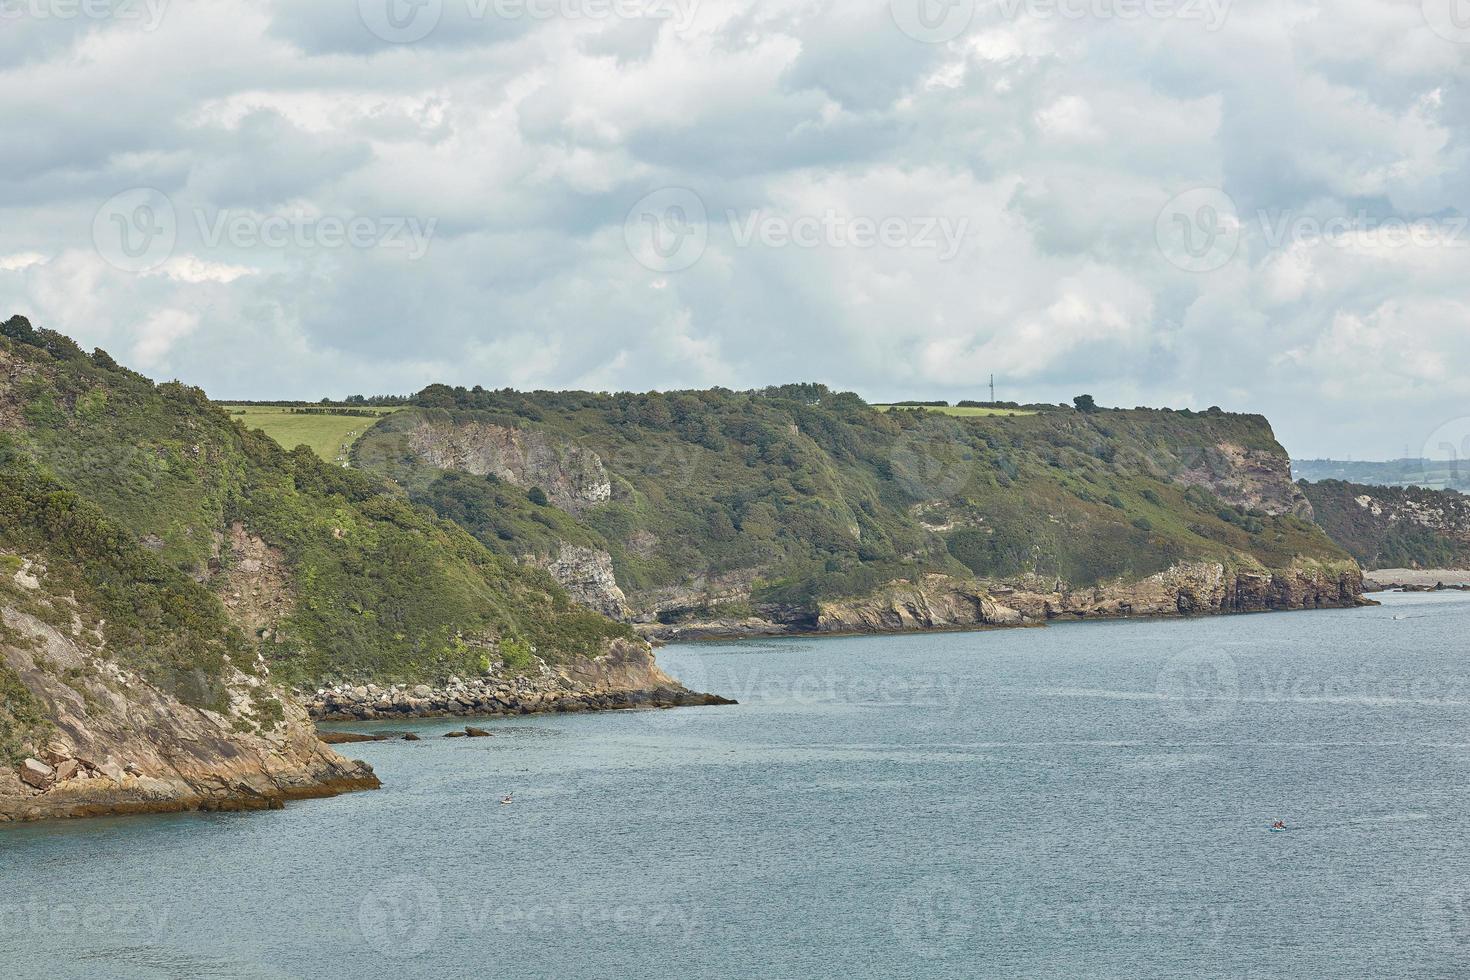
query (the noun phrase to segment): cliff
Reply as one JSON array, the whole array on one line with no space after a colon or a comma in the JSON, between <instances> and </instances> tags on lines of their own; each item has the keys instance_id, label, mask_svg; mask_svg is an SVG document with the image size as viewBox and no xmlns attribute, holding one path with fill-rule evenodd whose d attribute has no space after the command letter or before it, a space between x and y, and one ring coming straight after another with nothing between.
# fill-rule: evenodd
<instances>
[{"instance_id":1,"label":"cliff","mask_svg":"<svg viewBox=\"0 0 1470 980\"><path fill-rule=\"evenodd\" d=\"M259 433L247 431L197 390L177 383L157 384L117 365L103 351L88 356L62 335L35 330L19 316L0 327L0 431L17 453L52 475L60 487L99 509L131 541L163 565L197 582L244 636L251 657L260 656L280 681L305 687L337 682L438 683L451 675L480 676L500 645L534 650L549 663L601 656L614 641L634 639L632 630L572 602L546 572L490 552L462 529L405 500L373 476L325 463L304 447L288 452ZM510 435L498 444L501 464L515 469L555 455L543 439ZM489 448L453 457L466 466L480 466ZM557 459L574 468L581 458L594 478L596 466L575 452ZM571 552L562 564L575 571L585 565ZM530 665L524 657L512 660L512 670Z\"/></svg>"},{"instance_id":2,"label":"cliff","mask_svg":"<svg viewBox=\"0 0 1470 980\"><path fill-rule=\"evenodd\" d=\"M959 417L923 410L883 412L814 384L750 392L710 391L608 395L580 392L487 392L432 386L410 407L374 425L354 448L354 464L383 476L493 549L549 571L577 601L659 638L789 632L865 627L832 610L939 576L958 584L934 623L986 623L981 597L1043 580L1059 614L1140 614L1350 604L1362 586L1350 557L1313 522L1312 504L1291 479L1291 461L1260 416L1144 409L1083 412L1062 407L1021 416ZM515 441L544 446L535 467L499 472L460 464L465 444L499 446ZM1159 594L1156 582L1186 577L1202 566L1223 569L1219 597ZM528 487L576 485L587 472L605 473L608 493L570 503L537 497ZM1334 581L1297 598L1300 568L1335 568ZM908 629L901 611L874 619Z\"/></svg>"},{"instance_id":3,"label":"cliff","mask_svg":"<svg viewBox=\"0 0 1470 980\"><path fill-rule=\"evenodd\" d=\"M334 685L448 685L450 677L531 692L557 678L561 698L517 701L517 710L715 702L684 690L656 669L648 644L629 627L575 604L547 572L491 552L461 528L404 499L376 477L326 464L303 447L289 453L258 432L247 432L197 390L177 383L156 385L97 350L88 356L66 337L15 317L0 325L0 772L0 818L23 819L115 812L276 806L291 798L377 786L370 769L339 757L316 739L307 709L287 689ZM542 464L544 442L513 436L506 440L507 466ZM595 588L601 570L595 555L562 550L559 564ZM597 495L582 482L561 489ZM557 465L577 466L575 452Z\"/></svg>"},{"instance_id":4,"label":"cliff","mask_svg":"<svg viewBox=\"0 0 1470 980\"><path fill-rule=\"evenodd\" d=\"M1330 537L1349 552L1367 568L1445 569L1470 568L1470 498L1455 490L1433 490L1414 487L1385 487L1326 480L1316 483L1301 483L1302 491L1311 500L1319 522Z\"/></svg>"},{"instance_id":5,"label":"cliff","mask_svg":"<svg viewBox=\"0 0 1470 980\"><path fill-rule=\"evenodd\" d=\"M0 820L81 816L103 813L276 807L289 799L378 786L370 768L345 760L321 744L302 706L282 694L218 602L189 578L166 567L88 502L62 488L6 440L0 437Z\"/></svg>"},{"instance_id":6,"label":"cliff","mask_svg":"<svg viewBox=\"0 0 1470 980\"><path fill-rule=\"evenodd\" d=\"M1026 625L1061 619L1104 619L1178 616L1351 607L1368 604L1362 597L1362 575L1352 563L1329 565L1306 563L1276 571L1229 568L1219 563L1186 563L1138 581L1105 583L1085 589L1071 589L1060 583L1023 582L999 585L930 575L916 582L895 583L869 597L822 604L817 629L826 632L877 632Z\"/></svg>"},{"instance_id":7,"label":"cliff","mask_svg":"<svg viewBox=\"0 0 1470 980\"><path fill-rule=\"evenodd\" d=\"M344 759L321 742L302 705L271 690L264 678L236 670L217 679L227 698L217 710L189 705L109 656L105 641L80 623L54 625L7 602L0 605L6 638L0 645L0 683L6 686L6 708L0 709L0 730L8 730L6 757L0 765L0 822L122 813L276 808L291 800L378 787L370 766ZM52 611L75 612L70 599L46 597ZM32 719L22 733L10 709L23 706ZM43 573L37 593L45 589Z\"/></svg>"}]
</instances>

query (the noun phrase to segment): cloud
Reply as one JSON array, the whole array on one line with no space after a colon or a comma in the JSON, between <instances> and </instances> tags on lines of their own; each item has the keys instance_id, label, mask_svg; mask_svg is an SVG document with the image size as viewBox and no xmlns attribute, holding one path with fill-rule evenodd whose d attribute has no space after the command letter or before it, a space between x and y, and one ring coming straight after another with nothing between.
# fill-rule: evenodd
<instances>
[{"instance_id":1,"label":"cloud","mask_svg":"<svg viewBox=\"0 0 1470 980\"><path fill-rule=\"evenodd\" d=\"M409 391L428 383L631 389L820 380L873 397L974 397L994 371L1004 397L1058 402L1089 390L1104 404L1167 403L1266 411L1297 454L1397 455L1431 421L1462 414L1470 255L1470 57L1427 25L1417 3L1235 0L1220 19L1047 15L1108 5L979 4L965 30L932 44L905 34L886 0L833 4L791 0L653 0L590 6L569 0L432 0L411 41L382 17L390 0L167 3L157 21L9 19L0 41L8 179L0 185L0 306L231 398ZM640 265L623 229L634 202L665 186L695 193L707 221L697 262L677 272ZM99 207L140 186L165 195L174 223L123 225L172 233L155 263L93 241ZM1240 237L1222 264L1184 269L1158 236L1180 228L1210 242L1212 213L1159 214L1192 188L1218 188ZM786 229L841 227L810 245L738 233L753 217ZM1385 246L1375 232L1398 221L1432 225L1431 239ZM866 244L851 229L887 221L908 237ZM953 251L924 247L923 222L956 231ZM1355 232L1330 241L1297 232L1336 222ZM353 243L320 232L366 221ZM295 230L283 239L258 234L274 220ZM393 247L414 227L424 250Z\"/></svg>"},{"instance_id":2,"label":"cloud","mask_svg":"<svg viewBox=\"0 0 1470 980\"><path fill-rule=\"evenodd\" d=\"M186 311L171 309L162 309L150 315L140 326L130 351L131 361L143 370L168 370L171 352L177 343L198 329L200 317Z\"/></svg>"}]
</instances>

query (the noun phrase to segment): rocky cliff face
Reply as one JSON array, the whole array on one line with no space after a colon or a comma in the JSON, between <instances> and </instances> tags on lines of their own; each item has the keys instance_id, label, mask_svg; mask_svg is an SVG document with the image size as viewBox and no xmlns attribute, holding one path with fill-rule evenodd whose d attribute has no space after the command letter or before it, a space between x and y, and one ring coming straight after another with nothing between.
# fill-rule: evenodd
<instances>
[{"instance_id":1,"label":"rocky cliff face","mask_svg":"<svg viewBox=\"0 0 1470 980\"><path fill-rule=\"evenodd\" d=\"M1351 563L1300 562L1283 571L1231 569L1220 563L1190 561L1136 582L1117 582L1073 589L1065 583L1029 575L1005 584L934 574L913 581L897 580L868 596L821 602L814 624L773 619L730 619L648 627L644 632L664 640L806 632L876 633L1037 625L1056 619L1110 619L1134 617L1163 617L1326 608L1349 608L1365 604L1361 572Z\"/></svg>"},{"instance_id":2,"label":"rocky cliff face","mask_svg":"<svg viewBox=\"0 0 1470 980\"><path fill-rule=\"evenodd\" d=\"M1007 584L991 584L930 575L916 583L898 582L870 597L822 604L818 629L828 632L879 632L1035 624L1057 619L1153 617L1328 608L1348 608L1364 604L1361 573L1354 567L1331 567L1306 562L1281 571L1230 569L1219 563L1183 563L1136 582L1107 583L1081 590L1030 580Z\"/></svg>"},{"instance_id":3,"label":"rocky cliff face","mask_svg":"<svg viewBox=\"0 0 1470 980\"><path fill-rule=\"evenodd\" d=\"M1230 442L1221 442L1201 449L1187 468L1174 475L1174 482L1187 486L1196 485L1205 487L1226 503L1271 515L1292 514L1310 521L1313 516L1312 505L1292 479L1290 458L1283 452L1260 449L1249 449Z\"/></svg>"},{"instance_id":4,"label":"rocky cliff face","mask_svg":"<svg viewBox=\"0 0 1470 980\"><path fill-rule=\"evenodd\" d=\"M630 614L626 598L615 577L611 557L607 551L563 543L556 557L549 559L528 556L522 560L546 569L576 603L614 619L627 620Z\"/></svg>"},{"instance_id":5,"label":"rocky cliff face","mask_svg":"<svg viewBox=\"0 0 1470 980\"><path fill-rule=\"evenodd\" d=\"M423 421L409 433L409 447L418 459L440 469L457 470L481 476L490 475L523 488L540 487L554 504L573 511L611 498L611 484L601 460L595 452L575 444L556 440L541 431L513 428L482 422L458 424Z\"/></svg>"},{"instance_id":6,"label":"rocky cliff face","mask_svg":"<svg viewBox=\"0 0 1470 980\"><path fill-rule=\"evenodd\" d=\"M74 615L37 616L34 596L26 612L0 601L0 680L10 679L5 704L0 704L0 744L11 757L0 760L0 822L118 813L276 808L288 800L378 787L370 767L343 758L321 743L303 708L259 676L236 671L230 679L192 678L203 684L222 683L226 709L218 711L192 707L111 660L100 636ZM43 592L44 575L28 563L15 580L28 591ZM34 706L40 721L20 728L13 709L22 701ZM56 613L69 614L69 599L55 597L49 604Z\"/></svg>"},{"instance_id":7,"label":"rocky cliff face","mask_svg":"<svg viewBox=\"0 0 1470 980\"><path fill-rule=\"evenodd\" d=\"M1453 490L1431 490L1412 487L1380 487L1331 480L1301 485L1313 503L1320 523L1330 536L1368 568L1470 568L1470 497Z\"/></svg>"}]
</instances>

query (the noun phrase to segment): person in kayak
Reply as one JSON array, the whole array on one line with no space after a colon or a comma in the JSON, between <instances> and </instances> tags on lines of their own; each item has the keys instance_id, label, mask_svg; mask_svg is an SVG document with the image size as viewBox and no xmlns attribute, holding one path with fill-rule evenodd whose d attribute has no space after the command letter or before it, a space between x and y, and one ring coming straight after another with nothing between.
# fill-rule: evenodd
<instances>
[{"instance_id":1,"label":"person in kayak","mask_svg":"<svg viewBox=\"0 0 1470 980\"><path fill-rule=\"evenodd\" d=\"M1277 830L1283 830L1287 829L1283 821L1279 820L1272 824L1272 829Z\"/></svg>"}]
</instances>

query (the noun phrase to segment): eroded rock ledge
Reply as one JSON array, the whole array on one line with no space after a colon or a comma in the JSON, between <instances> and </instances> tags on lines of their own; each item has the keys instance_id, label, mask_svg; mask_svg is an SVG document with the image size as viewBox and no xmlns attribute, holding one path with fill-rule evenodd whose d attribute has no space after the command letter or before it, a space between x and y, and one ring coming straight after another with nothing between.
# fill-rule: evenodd
<instances>
[{"instance_id":1,"label":"eroded rock ledge","mask_svg":"<svg viewBox=\"0 0 1470 980\"><path fill-rule=\"evenodd\" d=\"M1058 619L1089 619L1150 618L1326 608L1349 608L1374 604L1363 595L1363 574L1354 565L1305 562L1283 570L1229 569L1219 562L1189 562L1136 582L1073 589L1058 581L1030 576L1010 583L987 582L933 574L918 579L894 581L869 596L819 603L815 620L789 620L784 617L725 619L645 627L646 635L661 641L746 636L827 633L874 633L1039 625Z\"/></svg>"},{"instance_id":2,"label":"eroded rock ledge","mask_svg":"<svg viewBox=\"0 0 1470 980\"><path fill-rule=\"evenodd\" d=\"M451 678L444 685L377 684L338 684L301 694L312 717L325 721L375 720L445 716L496 716L628 709L720 705L737 703L717 695L690 691L659 669L647 644L616 640L606 655L553 667L540 662L538 676Z\"/></svg>"},{"instance_id":3,"label":"eroded rock ledge","mask_svg":"<svg viewBox=\"0 0 1470 980\"><path fill-rule=\"evenodd\" d=\"M345 759L319 741L303 707L254 676L237 673L232 682L230 711L218 712L190 706L108 659L104 649L78 627L59 628L12 609L0 609L6 627L26 642L0 644L0 662L44 708L48 723L27 745L18 766L0 765L0 822L136 813L279 808L292 799L327 796L380 786L370 766ZM254 714L267 699L280 707L268 718Z\"/></svg>"}]
</instances>

